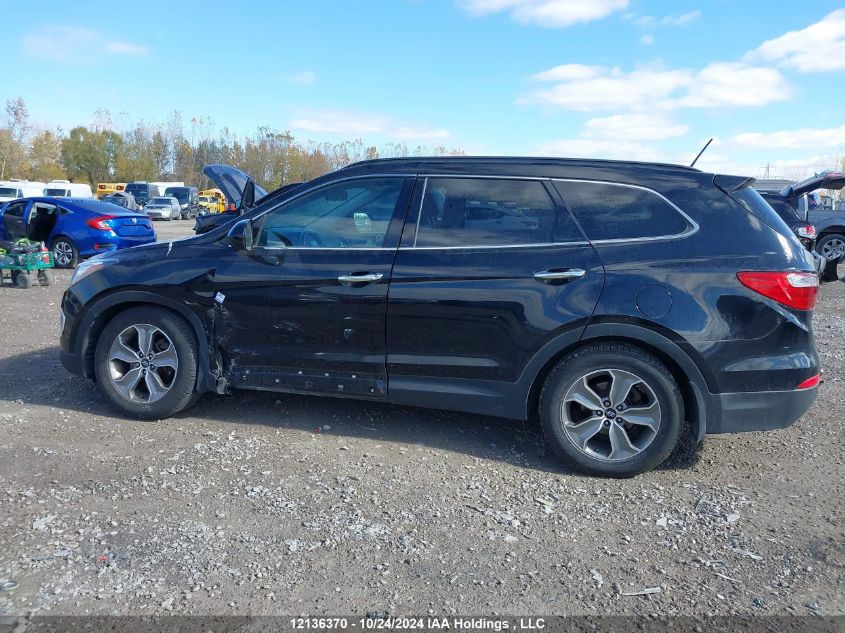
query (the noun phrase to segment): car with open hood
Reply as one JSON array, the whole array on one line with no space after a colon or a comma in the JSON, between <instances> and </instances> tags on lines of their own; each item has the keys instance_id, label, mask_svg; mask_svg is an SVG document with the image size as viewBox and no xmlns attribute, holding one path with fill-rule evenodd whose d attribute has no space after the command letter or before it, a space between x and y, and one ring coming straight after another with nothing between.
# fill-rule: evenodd
<instances>
[{"instance_id":1,"label":"car with open hood","mask_svg":"<svg viewBox=\"0 0 845 633\"><path fill-rule=\"evenodd\" d=\"M786 220L803 244L819 255L821 259L820 274L824 280L834 280L838 278L837 266L845 259L845 208L822 207L812 195L818 189L835 190L842 190L845 185L845 172L826 171L796 183L789 184L777 190L761 190L762 197Z\"/></svg>"},{"instance_id":2,"label":"car with open hood","mask_svg":"<svg viewBox=\"0 0 845 633\"><path fill-rule=\"evenodd\" d=\"M213 164L205 167L202 172L215 183L229 202L228 208L221 213L203 215L196 218L194 232L198 235L203 234L222 226L227 225L240 216L270 198L274 199L289 192L302 183L290 183L282 186L269 193L254 181L251 176L232 166L226 165Z\"/></svg>"}]
</instances>

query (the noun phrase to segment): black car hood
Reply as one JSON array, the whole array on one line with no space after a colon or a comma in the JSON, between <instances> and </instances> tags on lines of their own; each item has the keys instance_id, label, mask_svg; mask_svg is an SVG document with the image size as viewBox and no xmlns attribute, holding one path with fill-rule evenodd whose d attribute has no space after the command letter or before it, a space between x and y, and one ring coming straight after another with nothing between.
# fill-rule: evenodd
<instances>
[{"instance_id":1,"label":"black car hood","mask_svg":"<svg viewBox=\"0 0 845 633\"><path fill-rule=\"evenodd\" d=\"M229 165L215 164L204 166L203 173L216 184L218 188L222 191L229 201L233 203L239 208L244 189L248 181L252 181L255 188L255 199L256 203L262 198L267 195L267 191L261 187L248 175L242 171Z\"/></svg>"},{"instance_id":2,"label":"black car hood","mask_svg":"<svg viewBox=\"0 0 845 633\"><path fill-rule=\"evenodd\" d=\"M810 193L818 189L841 190L845 185L845 172L826 171L815 176L785 187L780 192L783 196L791 200L796 200L805 194Z\"/></svg>"}]
</instances>

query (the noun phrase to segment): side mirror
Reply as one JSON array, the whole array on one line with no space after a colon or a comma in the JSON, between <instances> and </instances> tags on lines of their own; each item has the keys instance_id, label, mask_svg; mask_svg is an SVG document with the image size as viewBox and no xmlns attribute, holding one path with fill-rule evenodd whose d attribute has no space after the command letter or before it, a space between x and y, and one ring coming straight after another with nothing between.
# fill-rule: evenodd
<instances>
[{"instance_id":1,"label":"side mirror","mask_svg":"<svg viewBox=\"0 0 845 633\"><path fill-rule=\"evenodd\" d=\"M233 225L226 237L226 243L238 252L245 252L251 250L253 246L253 234L252 223L250 219L245 219L239 221Z\"/></svg>"}]
</instances>

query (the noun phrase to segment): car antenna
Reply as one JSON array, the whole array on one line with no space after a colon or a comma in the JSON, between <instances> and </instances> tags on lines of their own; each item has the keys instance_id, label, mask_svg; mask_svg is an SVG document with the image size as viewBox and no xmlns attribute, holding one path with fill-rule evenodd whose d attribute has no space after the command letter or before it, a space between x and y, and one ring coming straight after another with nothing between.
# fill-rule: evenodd
<instances>
[{"instance_id":1,"label":"car antenna","mask_svg":"<svg viewBox=\"0 0 845 633\"><path fill-rule=\"evenodd\" d=\"M714 139L710 138L701 150L697 155L690 165L690 168L694 167L696 163L701 156L704 152L707 149Z\"/></svg>"}]
</instances>

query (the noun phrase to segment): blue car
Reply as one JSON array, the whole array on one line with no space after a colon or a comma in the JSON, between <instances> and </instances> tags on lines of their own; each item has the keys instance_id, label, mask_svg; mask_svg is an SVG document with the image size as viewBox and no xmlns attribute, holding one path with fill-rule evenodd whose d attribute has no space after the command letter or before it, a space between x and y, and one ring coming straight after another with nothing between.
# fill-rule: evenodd
<instances>
[{"instance_id":1,"label":"blue car","mask_svg":"<svg viewBox=\"0 0 845 633\"><path fill-rule=\"evenodd\" d=\"M11 241L24 238L47 243L53 252L56 268L73 268L82 258L156 241L156 233L148 217L122 208L116 205L91 198L63 198L35 197L10 201L0 208L0 239Z\"/></svg>"}]
</instances>

